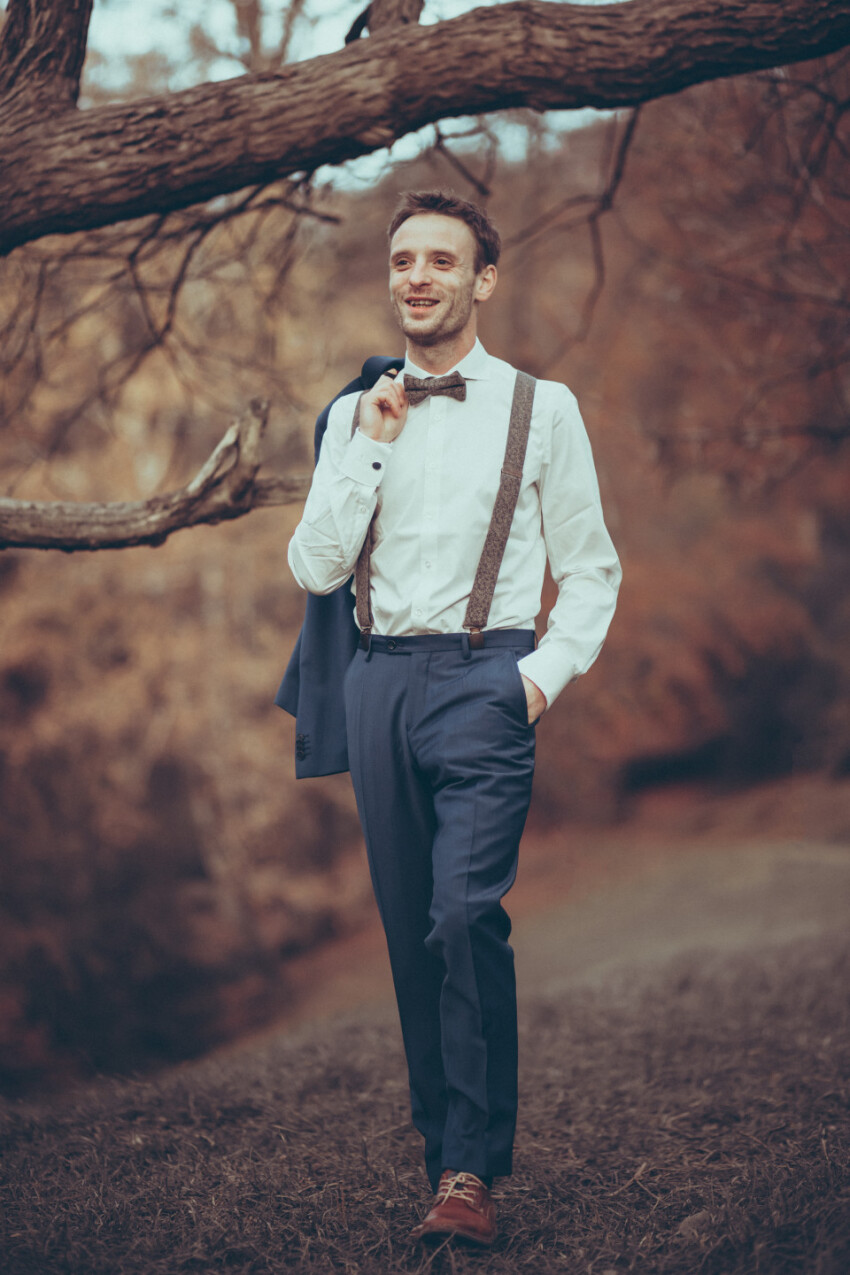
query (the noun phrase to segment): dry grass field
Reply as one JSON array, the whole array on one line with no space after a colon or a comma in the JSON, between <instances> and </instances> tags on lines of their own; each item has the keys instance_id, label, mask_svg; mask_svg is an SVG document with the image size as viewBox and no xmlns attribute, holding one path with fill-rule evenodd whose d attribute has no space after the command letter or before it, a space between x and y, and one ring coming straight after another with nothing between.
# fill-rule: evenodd
<instances>
[{"instance_id":1,"label":"dry grass field","mask_svg":"<svg viewBox=\"0 0 850 1275\"><path fill-rule=\"evenodd\" d=\"M392 1007L380 1001L275 1032L152 1077L102 1081L63 1098L4 1104L2 1188L3 1275L173 1275L177 1272L315 1273L452 1272L691 1275L845 1275L850 1267L850 946L845 925L850 869L842 850L797 847L674 859L553 909L520 916L517 955L526 974L522 1028L522 1104L514 1177L497 1185L502 1234L491 1254L446 1247L422 1253L407 1238L428 1196L416 1135L410 1126L401 1055Z\"/></svg>"}]
</instances>

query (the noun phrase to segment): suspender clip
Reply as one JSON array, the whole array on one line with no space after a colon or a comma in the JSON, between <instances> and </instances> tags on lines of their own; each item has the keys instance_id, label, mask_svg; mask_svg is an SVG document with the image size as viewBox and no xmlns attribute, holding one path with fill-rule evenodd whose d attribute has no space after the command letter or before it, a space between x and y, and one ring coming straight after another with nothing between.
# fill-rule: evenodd
<instances>
[{"instance_id":1,"label":"suspender clip","mask_svg":"<svg viewBox=\"0 0 850 1275\"><path fill-rule=\"evenodd\" d=\"M476 650L484 649L485 644L484 633L479 629L475 628L471 630L468 639L468 644L471 649Z\"/></svg>"}]
</instances>

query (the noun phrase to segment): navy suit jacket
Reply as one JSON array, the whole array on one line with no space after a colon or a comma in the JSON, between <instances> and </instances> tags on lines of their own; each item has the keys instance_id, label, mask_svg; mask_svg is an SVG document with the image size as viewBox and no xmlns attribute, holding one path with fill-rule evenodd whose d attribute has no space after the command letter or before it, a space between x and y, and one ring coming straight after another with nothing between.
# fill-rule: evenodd
<instances>
[{"instance_id":1,"label":"navy suit jacket","mask_svg":"<svg viewBox=\"0 0 850 1275\"><path fill-rule=\"evenodd\" d=\"M308 594L302 627L274 702L296 718L295 763L296 778L315 777L346 771L349 767L343 689L343 678L358 645L359 631L354 618L350 580L326 596ZM316 421L314 447L316 464L332 404L344 395L369 389L388 368L402 368L405 359L373 356L364 363L360 376L348 383L322 411Z\"/></svg>"}]
</instances>

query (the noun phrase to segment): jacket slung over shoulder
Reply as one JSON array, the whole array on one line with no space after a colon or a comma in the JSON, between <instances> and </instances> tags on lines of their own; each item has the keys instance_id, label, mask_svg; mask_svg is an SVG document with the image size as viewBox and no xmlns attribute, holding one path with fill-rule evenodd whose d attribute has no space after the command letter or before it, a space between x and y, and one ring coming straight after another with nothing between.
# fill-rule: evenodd
<instances>
[{"instance_id":1,"label":"jacket slung over shoulder","mask_svg":"<svg viewBox=\"0 0 850 1275\"><path fill-rule=\"evenodd\" d=\"M296 718L295 757L296 778L316 777L345 771L349 769L343 690L343 680L360 638L353 614L354 603L349 580L326 596L307 595L304 620L274 703ZM404 357L372 356L364 362L359 376L347 384L321 411L316 421L314 437L314 464L317 462L331 407L340 397L369 389L390 368L402 369Z\"/></svg>"}]
</instances>

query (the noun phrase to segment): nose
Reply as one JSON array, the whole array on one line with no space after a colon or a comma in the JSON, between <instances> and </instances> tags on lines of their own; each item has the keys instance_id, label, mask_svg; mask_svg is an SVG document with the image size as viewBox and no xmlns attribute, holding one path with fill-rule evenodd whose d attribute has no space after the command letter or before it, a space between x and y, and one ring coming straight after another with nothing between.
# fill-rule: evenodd
<instances>
[{"instance_id":1,"label":"nose","mask_svg":"<svg viewBox=\"0 0 850 1275\"><path fill-rule=\"evenodd\" d=\"M419 287L431 283L427 257L423 255L416 258L410 272L408 280L411 287Z\"/></svg>"}]
</instances>

